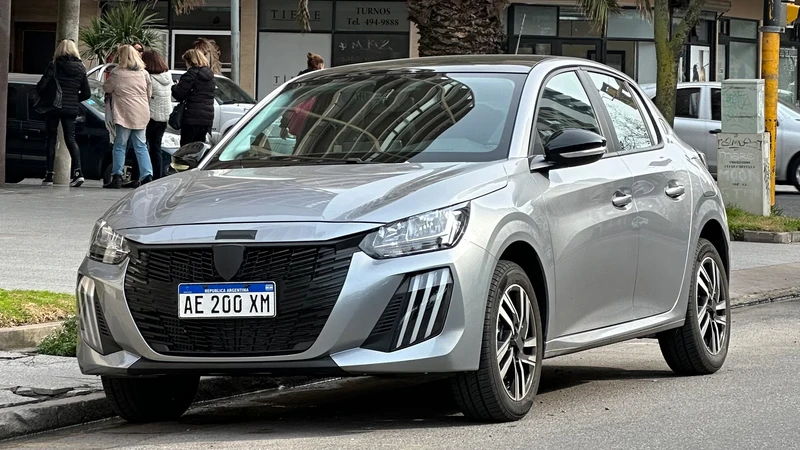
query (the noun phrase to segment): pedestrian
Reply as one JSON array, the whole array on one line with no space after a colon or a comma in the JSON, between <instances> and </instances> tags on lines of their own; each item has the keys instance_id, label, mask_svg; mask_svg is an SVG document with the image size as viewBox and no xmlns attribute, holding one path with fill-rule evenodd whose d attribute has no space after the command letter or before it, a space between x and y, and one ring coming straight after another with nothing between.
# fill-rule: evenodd
<instances>
[{"instance_id":1,"label":"pedestrian","mask_svg":"<svg viewBox=\"0 0 800 450\"><path fill-rule=\"evenodd\" d=\"M118 65L111 73L104 85L105 92L112 95L114 122L116 130L113 148L112 173L112 178L105 188L119 189L122 185L122 172L126 157L128 142L132 143L139 167L139 184L145 184L152 181L152 168L146 143L146 129L150 119L149 99L152 93L151 79L138 52L131 45L122 45L118 51Z\"/></svg>"},{"instance_id":2,"label":"pedestrian","mask_svg":"<svg viewBox=\"0 0 800 450\"><path fill-rule=\"evenodd\" d=\"M144 46L140 43L137 42L133 44L133 48L136 50L140 57L142 57L144 53Z\"/></svg>"},{"instance_id":3,"label":"pedestrian","mask_svg":"<svg viewBox=\"0 0 800 450\"><path fill-rule=\"evenodd\" d=\"M201 37L196 40L193 46L194 49L201 51L209 62L209 66L215 75L222 75L221 66L221 51L217 43L213 40Z\"/></svg>"},{"instance_id":4,"label":"pedestrian","mask_svg":"<svg viewBox=\"0 0 800 450\"><path fill-rule=\"evenodd\" d=\"M284 112L280 125L280 135L282 139L286 139L291 135L296 137L296 143L300 142L300 136L305 125L308 113L312 108L316 101L316 97L312 97L295 106L291 110ZM310 72L324 69L324 59L319 54L307 53L307 68L297 74L299 76Z\"/></svg>"},{"instance_id":5,"label":"pedestrian","mask_svg":"<svg viewBox=\"0 0 800 450\"><path fill-rule=\"evenodd\" d=\"M307 68L299 73L298 76L310 72L324 69L324 61L323 57L317 54L309 53L307 55Z\"/></svg>"},{"instance_id":6,"label":"pedestrian","mask_svg":"<svg viewBox=\"0 0 800 450\"><path fill-rule=\"evenodd\" d=\"M187 65L187 70L181 77L178 83L172 87L172 95L178 102L184 102L185 106L180 129L181 135L181 146L196 142L206 142L206 136L211 130L214 119L215 80L207 59L201 51L194 49L189 49L183 55L183 59Z\"/></svg>"},{"instance_id":7,"label":"pedestrian","mask_svg":"<svg viewBox=\"0 0 800 450\"><path fill-rule=\"evenodd\" d=\"M150 120L146 129L146 135L153 172L153 179L160 179L163 175L163 165L161 142L167 126L168 119L173 108L171 98L171 88L174 83L165 59L155 50L144 51L143 60L146 70L150 75L152 90L150 101Z\"/></svg>"},{"instance_id":8,"label":"pedestrian","mask_svg":"<svg viewBox=\"0 0 800 450\"><path fill-rule=\"evenodd\" d=\"M75 139L75 124L80 108L80 103L90 98L91 94L85 67L81 59L75 42L69 39L64 39L58 44L54 54L53 61L49 63L47 69L37 85L37 90L40 98L37 104L37 111L45 112L46 134L45 154L46 158L46 173L42 184L48 186L53 185L55 154L58 137L58 126L60 121L63 131L64 141L69 151L71 160L71 187L78 187L85 183L81 167L80 149ZM58 104L57 97L58 86L60 86L61 95L60 104Z\"/></svg>"}]
</instances>

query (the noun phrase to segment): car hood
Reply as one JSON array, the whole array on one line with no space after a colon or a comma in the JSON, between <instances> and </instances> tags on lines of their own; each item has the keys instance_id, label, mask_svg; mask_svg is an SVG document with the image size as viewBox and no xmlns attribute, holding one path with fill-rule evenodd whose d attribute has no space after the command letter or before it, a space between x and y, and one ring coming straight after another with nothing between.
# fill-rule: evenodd
<instances>
[{"instance_id":1,"label":"car hood","mask_svg":"<svg viewBox=\"0 0 800 450\"><path fill-rule=\"evenodd\" d=\"M473 199L503 188L508 182L503 162L485 163L458 163L311 165L205 171L195 170L167 177L141 187L121 200L108 211L104 218L111 227L119 230L139 228L197 224L261 223L270 222L351 222L385 224L421 213Z\"/></svg>"}]
</instances>

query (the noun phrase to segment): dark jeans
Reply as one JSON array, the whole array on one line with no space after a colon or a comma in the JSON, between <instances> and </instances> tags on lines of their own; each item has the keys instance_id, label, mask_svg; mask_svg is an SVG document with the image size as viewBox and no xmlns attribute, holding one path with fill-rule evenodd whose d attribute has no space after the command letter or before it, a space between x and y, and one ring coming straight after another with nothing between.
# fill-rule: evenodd
<instances>
[{"instance_id":1,"label":"dark jeans","mask_svg":"<svg viewBox=\"0 0 800 450\"><path fill-rule=\"evenodd\" d=\"M146 129L146 137L149 149L149 153L153 170L153 179L160 179L164 174L162 173L164 166L162 156L161 142L167 126L167 122L158 122L151 120L150 121Z\"/></svg>"},{"instance_id":2,"label":"dark jeans","mask_svg":"<svg viewBox=\"0 0 800 450\"><path fill-rule=\"evenodd\" d=\"M61 123L65 142L71 157L71 171L70 176L74 176L75 170L81 170L80 151L75 139L75 124L76 116L61 116L57 114L48 114L46 117L46 146L45 150L46 156L47 172L52 173L54 170L55 154L58 137L57 133L59 122Z\"/></svg>"},{"instance_id":3,"label":"dark jeans","mask_svg":"<svg viewBox=\"0 0 800 450\"><path fill-rule=\"evenodd\" d=\"M211 132L211 127L207 126L201 126L182 124L181 129L181 146L196 142L206 142L206 135Z\"/></svg>"}]
</instances>

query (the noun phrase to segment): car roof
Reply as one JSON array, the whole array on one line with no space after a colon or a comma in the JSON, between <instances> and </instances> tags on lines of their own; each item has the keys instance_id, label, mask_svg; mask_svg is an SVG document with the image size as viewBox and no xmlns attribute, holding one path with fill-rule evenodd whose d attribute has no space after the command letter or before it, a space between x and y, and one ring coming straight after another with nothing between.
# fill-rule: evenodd
<instances>
[{"instance_id":1,"label":"car roof","mask_svg":"<svg viewBox=\"0 0 800 450\"><path fill-rule=\"evenodd\" d=\"M33 84L37 84L40 79L42 75L32 74L9 73L8 78L8 82L10 83Z\"/></svg>"},{"instance_id":2,"label":"car roof","mask_svg":"<svg viewBox=\"0 0 800 450\"><path fill-rule=\"evenodd\" d=\"M323 71L317 71L309 73L309 78L325 75L325 76L351 74L356 72L407 71L464 72L493 72L516 73L529 73L533 67L545 60L568 59L559 57L534 55L500 55L464 55L411 58L354 64L327 68Z\"/></svg>"}]
</instances>

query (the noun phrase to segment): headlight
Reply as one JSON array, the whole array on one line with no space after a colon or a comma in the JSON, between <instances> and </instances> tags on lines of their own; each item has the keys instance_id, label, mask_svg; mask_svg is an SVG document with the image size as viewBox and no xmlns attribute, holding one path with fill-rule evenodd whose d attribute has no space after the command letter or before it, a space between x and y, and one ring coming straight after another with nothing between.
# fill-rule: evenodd
<instances>
[{"instance_id":1,"label":"headlight","mask_svg":"<svg viewBox=\"0 0 800 450\"><path fill-rule=\"evenodd\" d=\"M92 233L90 249L88 255L90 259L108 264L119 264L127 257L130 251L124 237L113 231L111 227L102 220L97 222Z\"/></svg>"},{"instance_id":2,"label":"headlight","mask_svg":"<svg viewBox=\"0 0 800 450\"><path fill-rule=\"evenodd\" d=\"M162 150L163 150L170 154L174 152L174 150L180 147L180 136L176 134L165 132L162 138L161 144Z\"/></svg>"},{"instance_id":3,"label":"headlight","mask_svg":"<svg viewBox=\"0 0 800 450\"><path fill-rule=\"evenodd\" d=\"M384 226L377 231L365 237L360 246L362 250L373 258L384 259L446 249L454 246L458 243L466 228L469 215L469 203L425 213Z\"/></svg>"}]
</instances>

